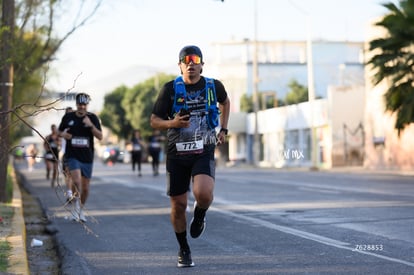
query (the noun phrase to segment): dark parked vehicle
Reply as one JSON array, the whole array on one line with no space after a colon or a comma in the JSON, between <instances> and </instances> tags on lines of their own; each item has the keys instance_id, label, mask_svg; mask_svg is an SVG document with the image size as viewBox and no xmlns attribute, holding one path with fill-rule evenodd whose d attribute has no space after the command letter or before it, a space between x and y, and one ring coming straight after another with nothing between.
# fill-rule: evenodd
<instances>
[{"instance_id":1,"label":"dark parked vehicle","mask_svg":"<svg viewBox=\"0 0 414 275\"><path fill-rule=\"evenodd\" d=\"M120 150L120 148L119 147L109 146L105 148L102 154L102 159L104 163L113 162L111 163L119 162L123 162L124 152Z\"/></svg>"}]
</instances>

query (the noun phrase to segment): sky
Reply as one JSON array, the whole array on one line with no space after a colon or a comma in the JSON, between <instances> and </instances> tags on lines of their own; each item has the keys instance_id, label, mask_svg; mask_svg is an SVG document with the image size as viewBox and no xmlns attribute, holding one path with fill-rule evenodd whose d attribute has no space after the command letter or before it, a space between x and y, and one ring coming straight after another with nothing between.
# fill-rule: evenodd
<instances>
[{"instance_id":1,"label":"sky","mask_svg":"<svg viewBox=\"0 0 414 275\"><path fill-rule=\"evenodd\" d=\"M66 40L57 54L56 59L50 66L50 72L46 83L49 89L60 91L85 91L92 95L91 109L98 111L102 108L104 95L122 85L130 87L154 75L158 72L178 73L178 52L184 45L195 44L202 49L204 57L204 76L208 74L208 62L214 58L213 44L217 42L240 41L245 39L272 40L306 40L308 33L313 40L356 41L366 41L368 25L388 11L380 4L398 1L370 0L224 0L224 2L212 0L103 0L103 4L93 18ZM75 17L74 10L68 9L57 24L57 35L64 35ZM81 0L73 0L70 7L76 7ZM95 1L88 0L89 5Z\"/></svg>"}]
</instances>

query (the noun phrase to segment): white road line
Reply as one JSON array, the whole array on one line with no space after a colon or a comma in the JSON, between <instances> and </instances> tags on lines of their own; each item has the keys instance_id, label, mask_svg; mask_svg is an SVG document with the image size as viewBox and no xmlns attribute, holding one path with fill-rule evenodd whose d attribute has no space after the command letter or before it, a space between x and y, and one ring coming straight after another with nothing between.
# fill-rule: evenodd
<instances>
[{"instance_id":1,"label":"white road line","mask_svg":"<svg viewBox=\"0 0 414 275\"><path fill-rule=\"evenodd\" d=\"M218 212L228 216L234 217L240 220L244 220L257 225L289 234L306 239L334 247L358 253L372 256L383 259L389 261L399 263L410 266L414 267L414 263L399 259L367 251L357 250L348 243L337 240L319 235L300 230L295 229L288 227L274 224L270 222L264 220L241 214L238 214L231 211L221 209L218 205L217 207L211 207L211 210ZM230 205L217 198L215 198L215 202L221 204Z\"/></svg>"},{"instance_id":2,"label":"white road line","mask_svg":"<svg viewBox=\"0 0 414 275\"><path fill-rule=\"evenodd\" d=\"M309 188L319 192L321 188L326 191L329 190L339 192L363 193L367 193L385 195L402 195L407 196L414 197L413 194L399 191L398 189L390 190L381 190L375 189L371 187L361 187L349 186L341 185L343 186L323 184L310 182L303 182L294 180L290 180L274 178L261 178L259 182L263 183L275 185L284 185L295 186L298 188ZM254 182L258 179L256 178L252 178L240 177L232 175L231 180L233 182L245 183ZM218 176L217 179L225 179Z\"/></svg>"},{"instance_id":3,"label":"white road line","mask_svg":"<svg viewBox=\"0 0 414 275\"><path fill-rule=\"evenodd\" d=\"M306 239L320 243L330 246L350 251L383 259L389 261L402 264L409 266L414 267L414 263L407 261L391 257L386 256L368 251L356 250L348 243L337 240L319 235L300 230L295 229L288 227L274 224L270 222L261 219L255 218L241 214L226 210L220 208L220 205L231 206L233 203L227 201L219 198L215 196L213 205L210 209L228 216L234 217L240 220L244 220L257 225L289 234ZM138 186L129 180L123 180L119 178L115 181L129 187L137 187L142 188L142 187L153 190L165 192L165 188L158 186L147 184L141 184ZM247 206L245 210L250 211ZM219 206L213 206L217 204ZM237 209L241 210L240 207Z\"/></svg>"}]
</instances>

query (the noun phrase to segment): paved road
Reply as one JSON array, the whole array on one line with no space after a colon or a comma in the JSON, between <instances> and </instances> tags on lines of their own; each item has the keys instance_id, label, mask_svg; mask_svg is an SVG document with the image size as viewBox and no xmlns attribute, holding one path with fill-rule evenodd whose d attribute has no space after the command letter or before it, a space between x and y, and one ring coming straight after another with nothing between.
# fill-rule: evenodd
<instances>
[{"instance_id":1,"label":"paved road","mask_svg":"<svg viewBox=\"0 0 414 275\"><path fill-rule=\"evenodd\" d=\"M68 220L69 212L63 205L62 189L52 190L42 170L22 171L27 178L33 194L39 198L57 232L56 236L62 255L64 274L284 274L414 274L414 176L378 174L358 171L350 172L328 172L284 171L269 169L218 168L215 201L207 216L207 229L200 239L189 239L196 268L178 269L176 265L178 247L169 220L169 201L165 193L165 172L156 178L151 175L149 166L145 163L143 177L133 174L129 165L117 164L111 167L96 162L90 197L87 203L88 222L84 225Z\"/></svg>"}]
</instances>

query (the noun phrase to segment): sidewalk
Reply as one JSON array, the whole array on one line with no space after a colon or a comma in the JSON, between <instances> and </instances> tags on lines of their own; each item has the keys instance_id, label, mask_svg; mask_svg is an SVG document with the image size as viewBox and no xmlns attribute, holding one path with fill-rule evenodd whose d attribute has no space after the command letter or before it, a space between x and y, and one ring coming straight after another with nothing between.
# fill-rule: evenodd
<instances>
[{"instance_id":1,"label":"sidewalk","mask_svg":"<svg viewBox=\"0 0 414 275\"><path fill-rule=\"evenodd\" d=\"M11 249L11 254L9 258L9 264L8 273L18 275L26 275L30 274L28 264L28 260L26 252L26 234L25 223L23 215L23 211L22 198L20 188L17 182L15 171L13 171L13 197L11 205L14 209L14 213L11 224L11 234L5 239L10 243Z\"/></svg>"}]
</instances>

